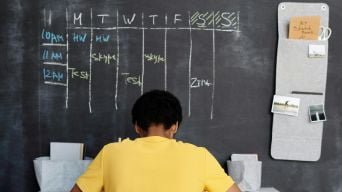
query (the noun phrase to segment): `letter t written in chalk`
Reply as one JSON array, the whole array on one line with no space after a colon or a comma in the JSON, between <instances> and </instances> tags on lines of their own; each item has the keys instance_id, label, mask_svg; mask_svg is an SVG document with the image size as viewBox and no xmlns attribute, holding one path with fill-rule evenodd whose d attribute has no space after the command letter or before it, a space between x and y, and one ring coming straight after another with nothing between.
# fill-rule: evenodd
<instances>
[{"instance_id":1,"label":"letter t written in chalk","mask_svg":"<svg viewBox=\"0 0 342 192\"><path fill-rule=\"evenodd\" d=\"M104 18L106 17L109 17L109 15L107 14L100 14L96 16L101 17L101 24L105 23L104 22Z\"/></svg>"},{"instance_id":2,"label":"letter t written in chalk","mask_svg":"<svg viewBox=\"0 0 342 192\"><path fill-rule=\"evenodd\" d=\"M152 24L155 25L155 17L158 17L158 15L150 15L148 16L152 18Z\"/></svg>"}]
</instances>

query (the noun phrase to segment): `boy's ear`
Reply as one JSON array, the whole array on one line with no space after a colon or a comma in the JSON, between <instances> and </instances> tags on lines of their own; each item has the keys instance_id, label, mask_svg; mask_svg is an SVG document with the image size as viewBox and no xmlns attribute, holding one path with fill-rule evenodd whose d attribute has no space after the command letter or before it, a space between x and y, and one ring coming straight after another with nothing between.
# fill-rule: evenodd
<instances>
[{"instance_id":1,"label":"boy's ear","mask_svg":"<svg viewBox=\"0 0 342 192\"><path fill-rule=\"evenodd\" d=\"M142 130L141 129L135 122L134 126L135 132L140 135Z\"/></svg>"},{"instance_id":2,"label":"boy's ear","mask_svg":"<svg viewBox=\"0 0 342 192\"><path fill-rule=\"evenodd\" d=\"M174 125L173 124L171 128L173 133L175 134L176 133L178 129L178 124L179 126L178 122L178 120Z\"/></svg>"}]
</instances>

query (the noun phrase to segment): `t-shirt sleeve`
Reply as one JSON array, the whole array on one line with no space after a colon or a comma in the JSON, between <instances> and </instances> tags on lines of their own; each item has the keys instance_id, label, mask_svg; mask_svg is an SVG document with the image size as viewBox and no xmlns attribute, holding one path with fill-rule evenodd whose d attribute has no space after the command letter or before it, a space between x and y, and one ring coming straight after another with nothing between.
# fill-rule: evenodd
<instances>
[{"instance_id":1,"label":"t-shirt sleeve","mask_svg":"<svg viewBox=\"0 0 342 192\"><path fill-rule=\"evenodd\" d=\"M84 173L78 178L76 182L79 187L82 191L83 192L101 192L103 188L103 161L104 149L102 149L95 158Z\"/></svg>"},{"instance_id":2,"label":"t-shirt sleeve","mask_svg":"<svg viewBox=\"0 0 342 192\"><path fill-rule=\"evenodd\" d=\"M205 190L209 192L226 192L234 183L234 182L231 177L226 174L223 169L220 165L215 158L208 150L204 149L205 153L205 163L204 178Z\"/></svg>"}]
</instances>

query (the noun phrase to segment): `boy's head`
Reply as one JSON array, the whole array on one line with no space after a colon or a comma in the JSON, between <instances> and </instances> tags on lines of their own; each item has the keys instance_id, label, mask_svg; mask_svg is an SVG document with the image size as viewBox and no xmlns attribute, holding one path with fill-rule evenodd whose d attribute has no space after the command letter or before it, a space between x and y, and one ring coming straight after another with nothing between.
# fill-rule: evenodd
<instances>
[{"instance_id":1,"label":"boy's head","mask_svg":"<svg viewBox=\"0 0 342 192\"><path fill-rule=\"evenodd\" d=\"M137 126L145 132L147 133L150 127L155 126L163 126L164 130L168 130L175 125L179 126L182 120L182 109L179 100L173 95L169 92L160 90L153 90L148 92L147 92L137 99L132 109L132 123Z\"/></svg>"}]
</instances>

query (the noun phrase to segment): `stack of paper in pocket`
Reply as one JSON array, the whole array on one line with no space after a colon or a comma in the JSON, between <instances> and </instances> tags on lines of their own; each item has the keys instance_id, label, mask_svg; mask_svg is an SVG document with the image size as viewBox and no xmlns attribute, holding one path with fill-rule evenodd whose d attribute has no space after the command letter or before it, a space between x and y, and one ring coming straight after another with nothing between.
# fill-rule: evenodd
<instances>
[{"instance_id":1,"label":"stack of paper in pocket","mask_svg":"<svg viewBox=\"0 0 342 192\"><path fill-rule=\"evenodd\" d=\"M247 192L255 191L259 191L261 187L262 166L262 162L258 161L258 157L257 154L233 154L231 157L231 161L227 162L228 166L228 170L229 174L233 179L239 187L241 191L249 191Z\"/></svg>"},{"instance_id":2,"label":"stack of paper in pocket","mask_svg":"<svg viewBox=\"0 0 342 192\"><path fill-rule=\"evenodd\" d=\"M50 159L53 160L81 160L83 159L84 145L83 143L75 143L57 142L50 142Z\"/></svg>"}]
</instances>

